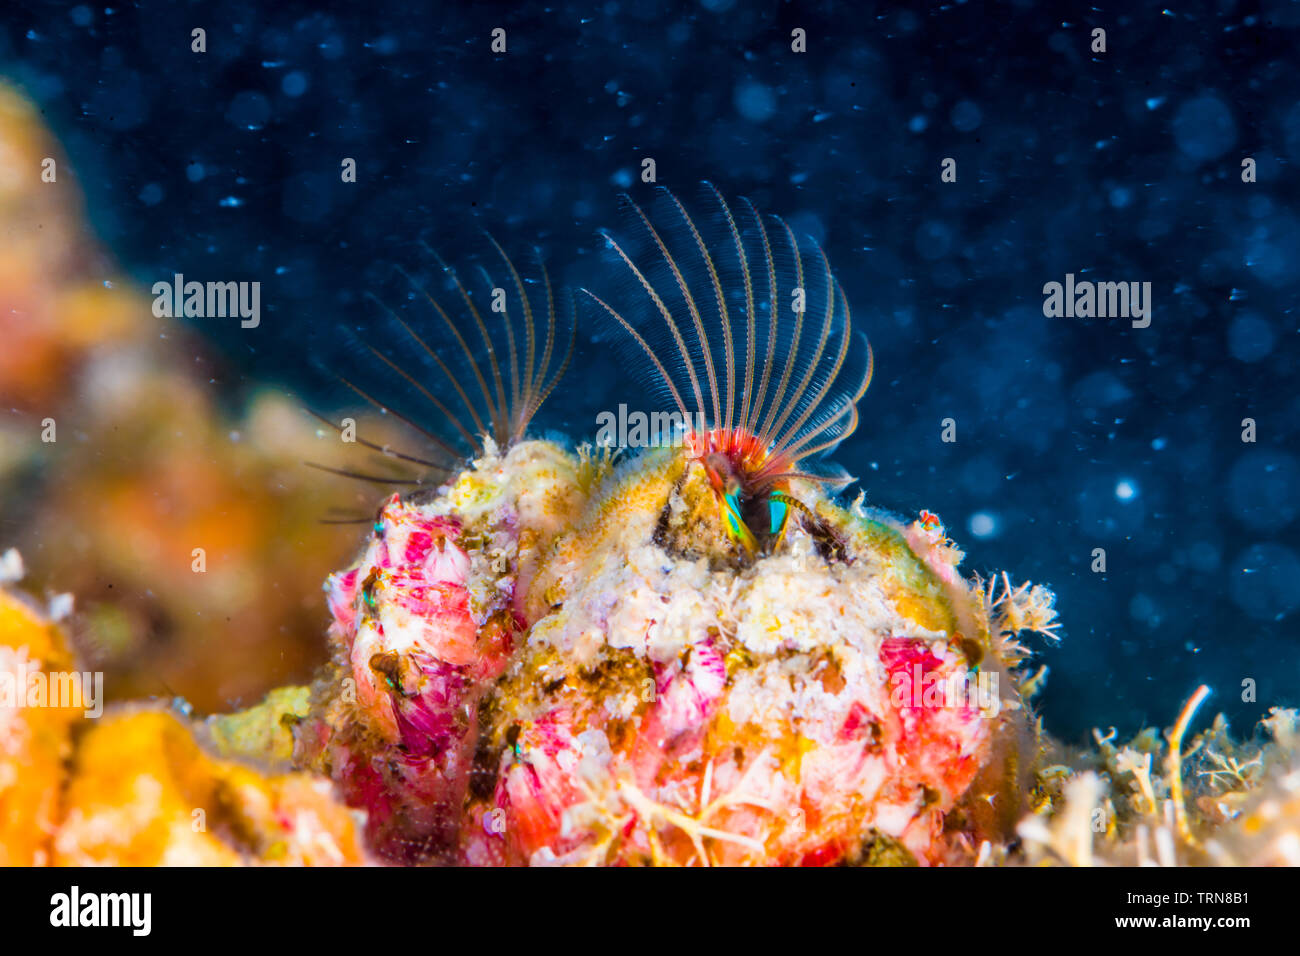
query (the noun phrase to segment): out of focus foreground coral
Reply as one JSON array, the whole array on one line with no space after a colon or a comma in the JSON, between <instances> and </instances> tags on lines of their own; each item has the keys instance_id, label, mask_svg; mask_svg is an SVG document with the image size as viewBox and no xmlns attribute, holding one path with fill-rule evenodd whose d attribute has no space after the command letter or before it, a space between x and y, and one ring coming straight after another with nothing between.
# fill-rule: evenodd
<instances>
[{"instance_id":1,"label":"out of focus foreground coral","mask_svg":"<svg viewBox=\"0 0 1300 956\"><path fill-rule=\"evenodd\" d=\"M115 699L181 695L206 712L255 699L278 682L307 676L321 652L320 582L351 548L348 530L320 523L333 507L352 504L356 484L302 465L303 459L338 464L342 452L292 400L275 391L236 395L221 366L182 321L154 317L150 299L96 246L85 225L74 171L40 121L36 108L10 87L0 85L0 407L0 538L21 548L33 582L77 594L74 638L92 665L107 672L108 694ZM54 162L52 182L43 179L47 158Z\"/></svg>"},{"instance_id":2,"label":"out of focus foreground coral","mask_svg":"<svg viewBox=\"0 0 1300 956\"><path fill-rule=\"evenodd\" d=\"M336 799L328 779L289 769L280 758L287 750L288 730L277 720L275 699L236 718L219 718L203 726L159 706L121 705L101 714L92 672L79 670L62 630L35 601L7 587L0 587L0 865L219 865L258 864L341 865L366 862L357 816ZM20 560L12 550L4 558L9 575ZM257 718L271 713L271 727Z\"/></svg>"}]
</instances>

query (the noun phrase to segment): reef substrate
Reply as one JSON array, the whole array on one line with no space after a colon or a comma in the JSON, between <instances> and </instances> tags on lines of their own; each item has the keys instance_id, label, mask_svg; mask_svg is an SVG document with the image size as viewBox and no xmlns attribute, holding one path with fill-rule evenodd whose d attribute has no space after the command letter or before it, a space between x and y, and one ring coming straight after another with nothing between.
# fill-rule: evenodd
<instances>
[{"instance_id":1,"label":"reef substrate","mask_svg":"<svg viewBox=\"0 0 1300 956\"><path fill-rule=\"evenodd\" d=\"M726 534L703 468L682 449L656 450L619 464L607 453L528 440L500 453L495 446L435 493L386 500L360 561L329 579L335 664L315 686L313 710L295 728L298 762L334 777L349 804L366 810L372 847L390 861L477 864L717 864L950 863L974 861L984 842L1003 840L1023 814L1039 733L1020 690L1025 653L1015 635L1054 628L1051 594L1042 587L1001 588L957 573L961 553L932 518L907 524L876 510L838 504L811 481L792 488L806 505L770 552L751 557Z\"/></svg>"}]
</instances>

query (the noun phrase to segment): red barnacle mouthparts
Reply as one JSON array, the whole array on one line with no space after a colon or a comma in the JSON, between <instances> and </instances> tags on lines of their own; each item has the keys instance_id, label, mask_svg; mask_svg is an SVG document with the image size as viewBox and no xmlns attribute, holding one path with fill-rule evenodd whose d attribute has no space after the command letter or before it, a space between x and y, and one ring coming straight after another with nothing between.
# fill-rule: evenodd
<instances>
[{"instance_id":1,"label":"red barnacle mouthparts","mask_svg":"<svg viewBox=\"0 0 1300 956\"><path fill-rule=\"evenodd\" d=\"M769 461L769 450L765 444L746 430L739 428L728 430L714 428L702 433L691 432L686 440L692 458L702 463L713 486L719 493L730 494L740 491L752 491L755 478Z\"/></svg>"},{"instance_id":2,"label":"red barnacle mouthparts","mask_svg":"<svg viewBox=\"0 0 1300 956\"><path fill-rule=\"evenodd\" d=\"M791 478L835 483L844 479L817 471L811 462L834 448L858 426L857 403L870 383L874 358L864 335L853 329L847 300L820 247L811 239L798 240L783 219L762 216L743 198L736 214L714 186L703 184L705 212L696 221L670 192L661 189L650 214L627 198L632 228L626 239L606 235L608 246L631 275L613 305L588 290L582 290L622 329L633 354L632 368L647 367L649 384L687 420L707 424L688 435L689 457L705 470L730 535L750 554L770 548L782 535L790 508L808 511L786 493Z\"/></svg>"}]
</instances>

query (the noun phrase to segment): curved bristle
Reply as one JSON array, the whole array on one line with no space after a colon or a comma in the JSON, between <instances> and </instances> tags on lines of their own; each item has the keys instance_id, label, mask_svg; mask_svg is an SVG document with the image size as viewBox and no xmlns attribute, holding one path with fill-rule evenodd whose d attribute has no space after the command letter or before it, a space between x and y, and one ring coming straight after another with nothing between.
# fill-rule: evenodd
<instances>
[{"instance_id":1,"label":"curved bristle","mask_svg":"<svg viewBox=\"0 0 1300 956\"><path fill-rule=\"evenodd\" d=\"M324 366L330 376L405 431L414 434L430 453L422 455L393 451L387 443L352 433L348 439L361 446L445 474L481 452L487 439L502 450L521 440L535 414L567 369L577 338L572 308L561 318L550 278L538 255L539 278L534 280L518 269L496 239L486 233L483 259L467 268L468 283L430 248L420 243L426 265L419 271L395 265L381 275L382 288L367 291L363 298L370 305L372 321L345 325L339 331L346 357ZM396 484L419 484L403 478L324 468L347 477ZM496 287L488 261L502 276L504 287ZM322 422L342 433L339 423L313 412Z\"/></svg>"},{"instance_id":2,"label":"curved bristle","mask_svg":"<svg viewBox=\"0 0 1300 956\"><path fill-rule=\"evenodd\" d=\"M370 441L359 436L353 436L352 440L361 446L377 452L387 457L395 458L429 468L446 471L448 467L425 458L398 451ZM310 409L307 409L308 413L341 434L344 430L341 425Z\"/></svg>"},{"instance_id":3,"label":"curved bristle","mask_svg":"<svg viewBox=\"0 0 1300 956\"><path fill-rule=\"evenodd\" d=\"M626 279L614 295L586 294L629 335L644 382L667 393L681 415L726 435L735 432L752 435L766 451L770 475L803 474L793 466L802 459L829 452L857 427L856 405L870 381L873 357L864 337L853 329L847 300L821 248L811 239L799 240L783 219L763 216L743 198L733 209L712 184L704 183L701 211L693 215L668 190L661 190L648 211L627 198L630 226L625 235L606 238Z\"/></svg>"},{"instance_id":4,"label":"curved bristle","mask_svg":"<svg viewBox=\"0 0 1300 956\"><path fill-rule=\"evenodd\" d=\"M372 483L390 485L416 485L421 483L416 479L395 476L373 475L358 472L346 469L340 469L310 461L304 461L303 464L312 468L339 476Z\"/></svg>"}]
</instances>

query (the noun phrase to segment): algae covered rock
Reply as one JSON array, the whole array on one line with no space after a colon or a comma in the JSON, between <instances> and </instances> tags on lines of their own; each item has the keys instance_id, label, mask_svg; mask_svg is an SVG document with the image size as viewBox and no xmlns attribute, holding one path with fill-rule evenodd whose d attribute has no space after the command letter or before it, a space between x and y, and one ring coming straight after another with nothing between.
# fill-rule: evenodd
<instances>
[{"instance_id":1,"label":"algae covered rock","mask_svg":"<svg viewBox=\"0 0 1300 956\"><path fill-rule=\"evenodd\" d=\"M501 754L495 794L470 811L488 821L488 836L470 841L476 853L492 847L492 815L501 808L505 857L520 862L826 863L857 859L885 840L919 860L936 863L969 847L945 834L945 821L1009 741L1033 753L1029 725L1005 649L994 637L981 590L954 576L958 551L883 514L843 508L796 484L803 501L815 503L773 552L751 563L724 545L712 527L687 518L712 495L681 457L645 461L609 478L574 531L560 541L529 596L536 618L522 653L488 699L487 752ZM649 497L660 506L640 510L624 503ZM1015 788L1008 788L987 797L1015 802Z\"/></svg>"},{"instance_id":2,"label":"algae covered rock","mask_svg":"<svg viewBox=\"0 0 1300 956\"><path fill-rule=\"evenodd\" d=\"M341 865L366 862L354 814L335 799L330 781L302 772L268 773L239 761L216 758L205 751L184 721L168 711L134 707L115 711L89 729L78 746L68 786L64 818L54 838L54 863L61 865Z\"/></svg>"},{"instance_id":3,"label":"algae covered rock","mask_svg":"<svg viewBox=\"0 0 1300 956\"><path fill-rule=\"evenodd\" d=\"M387 501L361 563L331 579L338 669L317 688L319 710L296 729L305 759L339 779L351 801L371 812L371 837L391 859L475 863L828 863L892 859L937 862L960 858L1018 818L1023 769L1035 760L1035 731L1016 686L1022 651L1009 637L1017 627L1051 628L1050 597L1025 588L1000 595L955 573L960 554L937 527L834 503L811 484L794 488L808 505L772 552L754 560L719 531L706 476L682 448L649 453L622 465L541 443L523 443L503 457L483 458L432 498Z\"/></svg>"},{"instance_id":4,"label":"algae covered rock","mask_svg":"<svg viewBox=\"0 0 1300 956\"><path fill-rule=\"evenodd\" d=\"M50 841L60 818L64 764L71 753L71 729L91 704L82 693L80 674L72 672L73 656L63 631L33 601L7 587L0 578L0 866L40 865L50 862ZM21 565L16 551L9 551L0 561L18 568L11 576L20 574Z\"/></svg>"},{"instance_id":5,"label":"algae covered rock","mask_svg":"<svg viewBox=\"0 0 1300 956\"><path fill-rule=\"evenodd\" d=\"M344 865L368 862L357 813L341 803L329 779L287 767L292 738L287 723L306 710L306 688L284 688L247 712L210 719L203 727L156 703L103 708L103 673L81 670L64 629L32 599L0 581L0 863L7 865L228 865L257 864ZM21 562L12 550L0 558L0 577L10 582L21 575ZM50 602L56 612L67 612L71 601L64 595Z\"/></svg>"}]
</instances>

